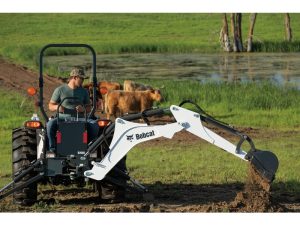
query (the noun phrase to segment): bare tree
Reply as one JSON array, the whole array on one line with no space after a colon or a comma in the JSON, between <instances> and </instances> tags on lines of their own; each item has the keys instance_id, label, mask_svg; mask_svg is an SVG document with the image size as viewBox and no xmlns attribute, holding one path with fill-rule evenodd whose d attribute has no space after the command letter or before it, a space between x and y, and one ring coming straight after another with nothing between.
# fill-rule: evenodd
<instances>
[{"instance_id":1,"label":"bare tree","mask_svg":"<svg viewBox=\"0 0 300 225\"><path fill-rule=\"evenodd\" d=\"M290 18L289 13L286 13L285 16L285 28L286 40L290 42L291 40L292 42L292 31L290 23Z\"/></svg>"},{"instance_id":2,"label":"bare tree","mask_svg":"<svg viewBox=\"0 0 300 225\"><path fill-rule=\"evenodd\" d=\"M233 51L235 52L239 51L238 50L236 42L236 32L235 19L235 15L233 12L231 15L231 31L233 39Z\"/></svg>"},{"instance_id":3,"label":"bare tree","mask_svg":"<svg viewBox=\"0 0 300 225\"><path fill-rule=\"evenodd\" d=\"M254 29L257 13L253 13L251 14L250 15L250 23L248 35L247 46L247 52L252 52L253 48L252 50L253 46L253 37Z\"/></svg>"},{"instance_id":4,"label":"bare tree","mask_svg":"<svg viewBox=\"0 0 300 225\"><path fill-rule=\"evenodd\" d=\"M230 41L228 33L228 27L227 16L224 12L222 22L223 20L223 25L220 34L220 41L224 51L231 52L229 51L239 52L243 52L242 30L242 13L231 13L230 17L230 21L232 40L232 46L230 45ZM257 14L258 13L253 13L251 14L250 15L250 23L247 42L247 52L249 52L253 51L253 38L254 30ZM291 42L292 40L292 30L290 21L290 17L289 13L285 13L285 37L287 41Z\"/></svg>"},{"instance_id":5,"label":"bare tree","mask_svg":"<svg viewBox=\"0 0 300 225\"><path fill-rule=\"evenodd\" d=\"M233 37L233 50L234 52L238 52L243 51L242 39L241 24L242 18L242 14L240 13L232 13L231 16L231 30Z\"/></svg>"},{"instance_id":6,"label":"bare tree","mask_svg":"<svg viewBox=\"0 0 300 225\"><path fill-rule=\"evenodd\" d=\"M236 16L236 33L237 37L236 39L239 53L240 52L244 51L243 50L242 33L242 15L241 13L237 13Z\"/></svg>"},{"instance_id":7,"label":"bare tree","mask_svg":"<svg viewBox=\"0 0 300 225\"><path fill-rule=\"evenodd\" d=\"M225 12L223 15L223 25L221 29L220 36L219 40L220 40L221 45L224 50L224 51L229 52L233 51L232 50L230 43L229 35L228 33L228 29L227 16Z\"/></svg>"}]
</instances>

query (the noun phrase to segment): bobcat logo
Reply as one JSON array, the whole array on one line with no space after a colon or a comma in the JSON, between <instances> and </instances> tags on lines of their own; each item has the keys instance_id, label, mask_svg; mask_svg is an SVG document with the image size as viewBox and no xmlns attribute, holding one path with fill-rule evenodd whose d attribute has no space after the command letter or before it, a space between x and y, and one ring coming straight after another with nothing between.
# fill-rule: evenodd
<instances>
[{"instance_id":1,"label":"bobcat logo","mask_svg":"<svg viewBox=\"0 0 300 225\"><path fill-rule=\"evenodd\" d=\"M133 135L125 135L127 136L127 140L131 142L132 142L133 138L134 139Z\"/></svg>"}]
</instances>

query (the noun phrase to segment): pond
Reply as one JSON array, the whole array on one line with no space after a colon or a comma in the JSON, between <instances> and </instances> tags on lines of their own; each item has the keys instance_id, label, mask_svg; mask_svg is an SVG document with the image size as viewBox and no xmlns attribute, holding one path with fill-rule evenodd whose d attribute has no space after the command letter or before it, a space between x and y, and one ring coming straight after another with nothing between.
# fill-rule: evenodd
<instances>
[{"instance_id":1,"label":"pond","mask_svg":"<svg viewBox=\"0 0 300 225\"><path fill-rule=\"evenodd\" d=\"M297 87L300 91L300 53L244 53L240 54L230 53L222 53L218 54L115 54L97 55L97 76L99 80L116 80L131 79L135 80L144 79L190 79L202 82L254 82L269 81L280 85ZM48 65L54 63L58 65L59 71L69 71L70 67L75 65L84 67L90 74L91 64L92 61L90 56L78 56L55 56L47 57L46 62Z\"/></svg>"}]
</instances>

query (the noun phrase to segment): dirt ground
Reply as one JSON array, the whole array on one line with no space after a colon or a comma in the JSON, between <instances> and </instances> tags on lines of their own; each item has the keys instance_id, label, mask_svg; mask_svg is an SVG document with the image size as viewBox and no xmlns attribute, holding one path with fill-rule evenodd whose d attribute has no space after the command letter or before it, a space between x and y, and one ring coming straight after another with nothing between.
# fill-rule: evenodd
<instances>
[{"instance_id":1,"label":"dirt ground","mask_svg":"<svg viewBox=\"0 0 300 225\"><path fill-rule=\"evenodd\" d=\"M0 202L0 212L27 212L31 211L54 212L300 212L300 193L291 193L283 187L278 186L275 190L265 191L258 187L253 180L254 175L250 167L249 172L249 181L245 184L240 183L222 184L203 184L201 185L176 183L172 184L164 184L160 182L153 184L143 184L148 188L150 195L146 196L139 194L128 192L125 202L116 204L107 204L98 198L96 193L91 186L80 188L71 187L60 190L60 188L49 186L39 186L39 203L31 207L24 207L13 205L11 196ZM38 74L31 71L24 67L10 63L0 58L0 89L7 89L16 90L25 95L28 87L33 86L38 87ZM48 76L44 76L44 102L48 102L55 87L61 84L61 80ZM253 138L257 136L264 138L273 137L280 134L275 131L273 133L261 132L252 128L239 128L242 132L246 133ZM171 142L181 142L189 140L192 143L200 140L196 137L182 132L175 137ZM167 145L171 140L167 140L157 139ZM279 135L291 135L290 131ZM223 132L216 130L214 131L226 136ZM170 118L163 118L164 121Z\"/></svg>"},{"instance_id":2,"label":"dirt ground","mask_svg":"<svg viewBox=\"0 0 300 225\"><path fill-rule=\"evenodd\" d=\"M241 183L223 184L219 185L209 184L198 185L190 184L164 184L159 181L154 184L145 185L150 192L145 196L130 191L126 196L126 200L121 203L108 204L99 199L97 194L91 186L83 188L71 187L62 189L62 187L40 186L39 189L38 203L31 207L23 207L12 204L12 196L0 202L0 212L96 212L300 212L300 195L296 195L283 190L277 190L273 192L267 192L260 189L252 189Z\"/></svg>"},{"instance_id":3,"label":"dirt ground","mask_svg":"<svg viewBox=\"0 0 300 225\"><path fill-rule=\"evenodd\" d=\"M6 61L0 58L0 87L7 88L13 90L17 90L23 94L25 95L26 93L27 88L31 87L32 86L38 88L38 80L39 74L31 71L27 68L22 66L16 65L12 63ZM58 79L48 76L44 76L44 102L48 102L55 88L56 87L60 84L62 84L62 81Z\"/></svg>"}]
</instances>

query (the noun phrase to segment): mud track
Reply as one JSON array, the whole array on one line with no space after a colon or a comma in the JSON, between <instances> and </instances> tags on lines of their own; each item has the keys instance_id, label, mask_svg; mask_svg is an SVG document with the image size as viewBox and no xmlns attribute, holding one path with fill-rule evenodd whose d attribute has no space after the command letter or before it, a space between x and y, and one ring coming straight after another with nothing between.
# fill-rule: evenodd
<instances>
[{"instance_id":1,"label":"mud track","mask_svg":"<svg viewBox=\"0 0 300 225\"><path fill-rule=\"evenodd\" d=\"M39 185L39 203L31 207L22 207L11 204L12 198L10 197L0 202L0 212L36 211L67 212L265 212L300 211L300 193L291 193L285 189L285 185L269 192L262 191L241 183L221 184L203 184L199 185L191 184L164 184L159 181L153 184L144 184L149 190L153 198L144 199L143 196L135 193L128 193L125 202L116 204L107 204L98 199L97 195L91 186L83 188L61 188ZM31 86L38 87L38 74L23 67L6 61L0 58L0 89L17 91L26 96L26 89ZM61 84L62 80L45 75L44 78L44 102L47 104L55 87ZM192 142L199 142L198 138L184 132L176 135L173 140L157 139L163 144L178 143L187 141ZM262 138L273 137L277 135L291 135L290 132L282 133L274 133L261 132L252 128L240 128L241 131L246 133L252 137L258 136ZM214 131L224 136L228 135L216 129ZM170 117L159 118L164 121L169 121Z\"/></svg>"}]
</instances>

